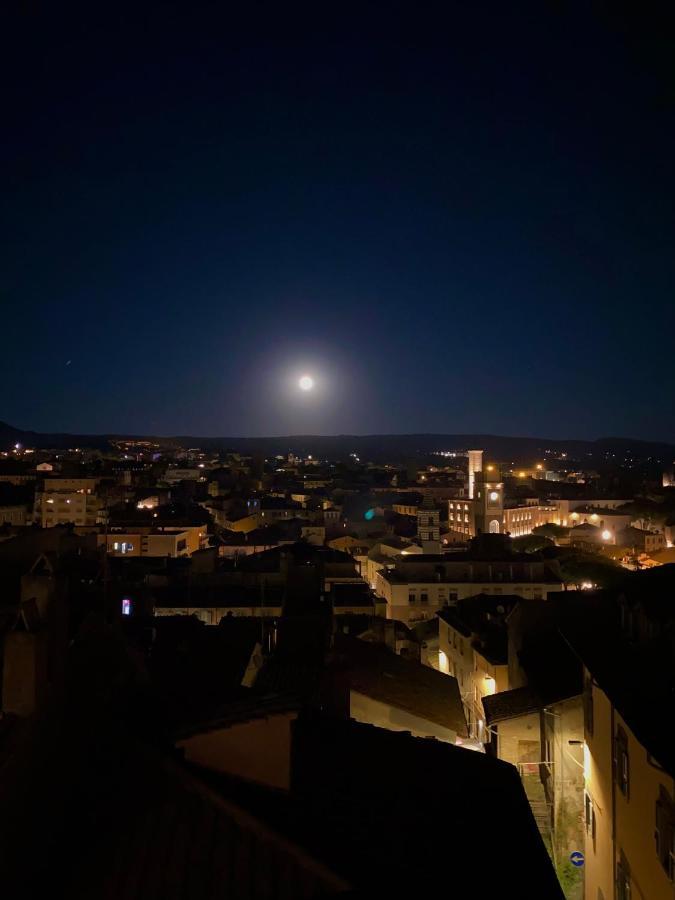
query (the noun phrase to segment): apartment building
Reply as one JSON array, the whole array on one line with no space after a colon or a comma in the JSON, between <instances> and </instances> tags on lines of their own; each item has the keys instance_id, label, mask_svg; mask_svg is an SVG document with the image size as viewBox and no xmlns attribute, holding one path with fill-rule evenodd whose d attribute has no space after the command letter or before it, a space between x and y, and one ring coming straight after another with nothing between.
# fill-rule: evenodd
<instances>
[{"instance_id":1,"label":"apartment building","mask_svg":"<svg viewBox=\"0 0 675 900\"><path fill-rule=\"evenodd\" d=\"M561 629L584 666L584 736L583 759L585 790L585 897L624 900L671 900L675 894L675 756L671 737L675 671L674 616L672 602L675 580L672 565L629 576L623 589L614 593L602 592L565 604L566 617Z\"/></svg>"},{"instance_id":2,"label":"apartment building","mask_svg":"<svg viewBox=\"0 0 675 900\"><path fill-rule=\"evenodd\" d=\"M97 541L99 546L105 546L109 555L136 557L142 556L157 557L170 557L189 556L208 545L206 526L182 526L155 528L149 527L139 527L132 529L112 529L108 534L98 534Z\"/></svg>"},{"instance_id":3,"label":"apartment building","mask_svg":"<svg viewBox=\"0 0 675 900\"><path fill-rule=\"evenodd\" d=\"M92 477L83 478L45 478L41 489L36 492L34 508L34 521L42 527L51 527L61 524L73 524L79 526L94 526L103 521L104 504L97 492L100 479Z\"/></svg>"}]
</instances>

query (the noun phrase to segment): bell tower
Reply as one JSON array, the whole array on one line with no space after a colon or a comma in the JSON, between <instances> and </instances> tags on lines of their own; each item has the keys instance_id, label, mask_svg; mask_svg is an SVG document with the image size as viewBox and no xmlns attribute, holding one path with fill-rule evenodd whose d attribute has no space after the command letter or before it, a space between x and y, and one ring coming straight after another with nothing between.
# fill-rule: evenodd
<instances>
[{"instance_id":1,"label":"bell tower","mask_svg":"<svg viewBox=\"0 0 675 900\"><path fill-rule=\"evenodd\" d=\"M475 474L474 494L475 526L476 533L504 533L504 487L499 470L496 465L488 465Z\"/></svg>"},{"instance_id":2,"label":"bell tower","mask_svg":"<svg viewBox=\"0 0 675 900\"><path fill-rule=\"evenodd\" d=\"M468 480L468 495L471 500L475 495L475 486L476 474L482 470L482 465L483 449L475 449L466 451L468 462L467 466Z\"/></svg>"},{"instance_id":3,"label":"bell tower","mask_svg":"<svg viewBox=\"0 0 675 900\"><path fill-rule=\"evenodd\" d=\"M421 546L424 554L439 554L441 551L440 532L440 512L435 506L432 499L427 495L417 509L417 539Z\"/></svg>"}]
</instances>

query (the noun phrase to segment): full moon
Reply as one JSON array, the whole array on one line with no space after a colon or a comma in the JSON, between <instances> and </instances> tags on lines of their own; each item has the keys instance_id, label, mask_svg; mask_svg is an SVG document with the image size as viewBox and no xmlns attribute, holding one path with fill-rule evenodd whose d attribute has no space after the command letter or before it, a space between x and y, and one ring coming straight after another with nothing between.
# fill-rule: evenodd
<instances>
[{"instance_id":1,"label":"full moon","mask_svg":"<svg viewBox=\"0 0 675 900\"><path fill-rule=\"evenodd\" d=\"M309 391L313 389L314 385L314 379L308 375L304 375L299 379L298 384L301 390L305 391Z\"/></svg>"}]
</instances>

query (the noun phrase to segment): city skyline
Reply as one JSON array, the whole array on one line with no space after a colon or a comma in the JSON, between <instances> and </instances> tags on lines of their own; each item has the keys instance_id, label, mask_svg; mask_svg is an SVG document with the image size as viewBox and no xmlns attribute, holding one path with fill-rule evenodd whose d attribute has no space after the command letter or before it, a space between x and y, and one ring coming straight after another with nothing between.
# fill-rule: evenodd
<instances>
[{"instance_id":1,"label":"city skyline","mask_svg":"<svg viewBox=\"0 0 675 900\"><path fill-rule=\"evenodd\" d=\"M194 3L91 4L9 4L3 12L0 423L0 868L4 898L245 900L417 896L562 900L675 900L675 753L667 725L675 694L675 368L675 23L670 6L525 1L521 3Z\"/></svg>"}]
</instances>

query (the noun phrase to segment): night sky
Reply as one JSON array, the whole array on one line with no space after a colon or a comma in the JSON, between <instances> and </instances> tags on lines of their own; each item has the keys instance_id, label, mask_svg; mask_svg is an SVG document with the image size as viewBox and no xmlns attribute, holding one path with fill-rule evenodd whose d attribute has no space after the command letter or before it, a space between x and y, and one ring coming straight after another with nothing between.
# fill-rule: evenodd
<instances>
[{"instance_id":1,"label":"night sky","mask_svg":"<svg viewBox=\"0 0 675 900\"><path fill-rule=\"evenodd\" d=\"M649 3L650 18L619 17L614 3L537 3L395 4L241 4L167 3L126 14L124 4L28 4L1 21L3 70L0 419L28 429L201 435L269 435L290 433L477 432L556 437L626 436L675 440L675 212L675 43L671 24ZM307 372L316 378L315 391L299 392L296 379Z\"/></svg>"}]
</instances>

